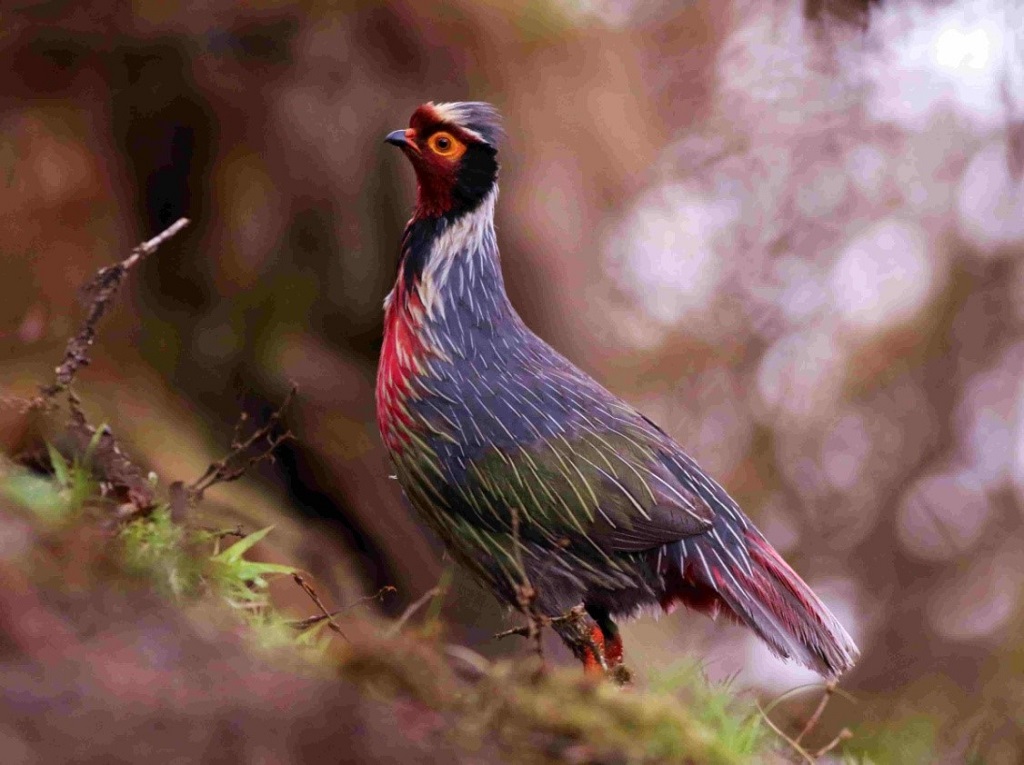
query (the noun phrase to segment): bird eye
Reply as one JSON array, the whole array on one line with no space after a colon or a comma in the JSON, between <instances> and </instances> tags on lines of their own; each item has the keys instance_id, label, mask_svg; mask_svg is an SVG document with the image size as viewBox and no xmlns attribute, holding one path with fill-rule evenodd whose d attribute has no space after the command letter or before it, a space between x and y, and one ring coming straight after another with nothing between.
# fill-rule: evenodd
<instances>
[{"instance_id":1,"label":"bird eye","mask_svg":"<svg viewBox=\"0 0 1024 765\"><path fill-rule=\"evenodd\" d=\"M434 153L446 158L457 157L465 147L450 134L445 132L439 132L430 137L428 144Z\"/></svg>"}]
</instances>

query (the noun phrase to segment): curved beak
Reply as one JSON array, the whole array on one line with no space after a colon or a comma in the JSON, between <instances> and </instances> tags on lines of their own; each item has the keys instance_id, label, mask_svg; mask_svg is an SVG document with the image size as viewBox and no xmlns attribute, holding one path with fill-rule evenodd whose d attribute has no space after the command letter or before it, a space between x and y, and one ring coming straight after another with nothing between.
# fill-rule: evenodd
<instances>
[{"instance_id":1,"label":"curved beak","mask_svg":"<svg viewBox=\"0 0 1024 765\"><path fill-rule=\"evenodd\" d=\"M384 142L390 144L401 147L407 146L409 142L408 142L405 130L397 130L388 134L384 140Z\"/></svg>"},{"instance_id":2,"label":"curved beak","mask_svg":"<svg viewBox=\"0 0 1024 765\"><path fill-rule=\"evenodd\" d=\"M416 136L416 132L412 127L407 129L394 131L388 134L385 139L385 143L397 146L405 151L416 155L420 155L420 150L415 140Z\"/></svg>"}]
</instances>

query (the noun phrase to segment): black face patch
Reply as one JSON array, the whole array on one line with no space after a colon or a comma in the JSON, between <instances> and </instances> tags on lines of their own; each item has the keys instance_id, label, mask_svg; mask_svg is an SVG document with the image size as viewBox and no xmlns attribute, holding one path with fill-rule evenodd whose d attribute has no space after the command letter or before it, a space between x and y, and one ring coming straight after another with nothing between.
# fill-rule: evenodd
<instances>
[{"instance_id":1,"label":"black face patch","mask_svg":"<svg viewBox=\"0 0 1024 765\"><path fill-rule=\"evenodd\" d=\"M406 228L402 246L401 274L404 289L407 294L413 289L420 278L429 259L433 242L446 226L446 222L439 218L418 218L412 220Z\"/></svg>"},{"instance_id":2,"label":"black face patch","mask_svg":"<svg viewBox=\"0 0 1024 765\"><path fill-rule=\"evenodd\" d=\"M491 146L479 142L469 144L459 163L452 195L453 210L445 216L452 220L476 207L495 186L499 167L496 157L497 151Z\"/></svg>"}]
</instances>

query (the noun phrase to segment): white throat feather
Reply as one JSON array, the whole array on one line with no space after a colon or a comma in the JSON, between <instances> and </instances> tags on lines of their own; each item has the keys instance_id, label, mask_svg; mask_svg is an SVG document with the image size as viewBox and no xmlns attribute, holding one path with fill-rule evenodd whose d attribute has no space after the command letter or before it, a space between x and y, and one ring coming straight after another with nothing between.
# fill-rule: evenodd
<instances>
[{"instance_id":1,"label":"white throat feather","mask_svg":"<svg viewBox=\"0 0 1024 765\"><path fill-rule=\"evenodd\" d=\"M434 241L429 258L420 279L420 298L428 317L435 318L435 314L444 315L444 302L441 298L453 266L459 258L467 258L469 269L475 268L475 260L490 248L496 249L493 219L498 190L496 185L476 208L456 220ZM472 289L471 284L462 283L459 290Z\"/></svg>"}]
</instances>

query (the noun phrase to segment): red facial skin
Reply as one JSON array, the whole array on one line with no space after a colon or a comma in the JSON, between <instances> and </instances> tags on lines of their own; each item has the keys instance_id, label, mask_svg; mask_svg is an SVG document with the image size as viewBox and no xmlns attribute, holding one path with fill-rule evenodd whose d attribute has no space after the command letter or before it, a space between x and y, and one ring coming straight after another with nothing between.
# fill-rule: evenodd
<instances>
[{"instance_id":1,"label":"red facial skin","mask_svg":"<svg viewBox=\"0 0 1024 765\"><path fill-rule=\"evenodd\" d=\"M417 201L414 218L440 217L451 210L453 205L452 191L457 181L459 162L467 144L473 141L472 137L456 126L445 124L431 104L425 104L416 110L410 120L410 127L406 131L407 144L402 148L415 170L417 178ZM442 156L431 150L425 139L441 128L461 145L461 149L448 156Z\"/></svg>"}]
</instances>

